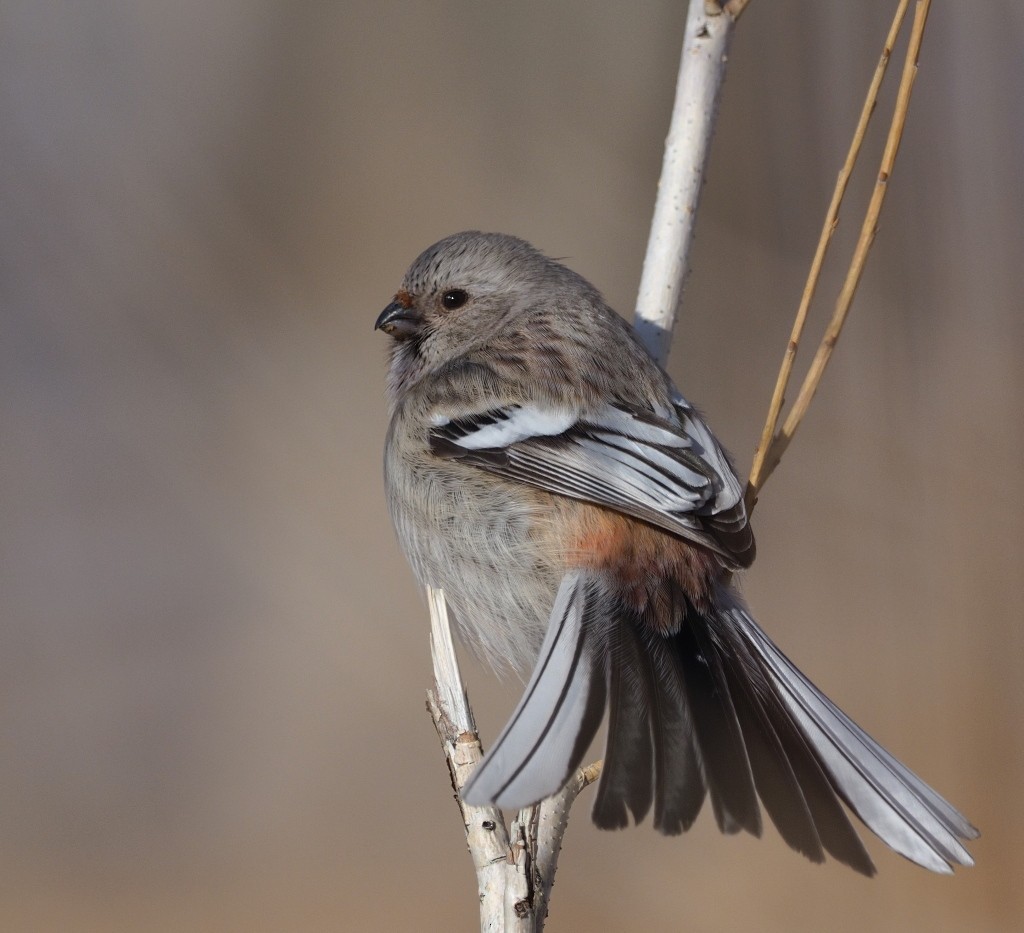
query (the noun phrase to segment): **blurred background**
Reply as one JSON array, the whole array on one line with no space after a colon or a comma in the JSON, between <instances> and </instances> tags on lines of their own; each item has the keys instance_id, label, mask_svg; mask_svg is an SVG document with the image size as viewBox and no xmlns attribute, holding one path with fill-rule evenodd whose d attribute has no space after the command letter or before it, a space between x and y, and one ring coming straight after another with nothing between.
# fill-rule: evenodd
<instances>
[{"instance_id":1,"label":"blurred background","mask_svg":"<svg viewBox=\"0 0 1024 933\"><path fill-rule=\"evenodd\" d=\"M684 15L681 3L296 3L285 0L67 3L7 0L0 20L0 930L475 930L475 883L436 737L422 704L430 676L425 605L394 542L381 495L385 338L371 328L416 253L446 233L472 227L520 234L592 279L623 314L631 315L673 93ZM787 849L770 826L762 840L719 836L707 812L688 836L664 840L647 827L603 835L590 828L584 796L565 842L549 930L1015 930L1024 916L1022 610L1023 331L1024 6L935 4L908 125L869 267L825 385L756 512L760 559L744 582L765 629L856 719L980 825L976 868L936 878L868 840L880 874L870 882L833 863L815 867ZM760 0L738 26L671 371L747 470L829 196L895 3L821 4ZM905 39L835 246L848 257L881 147ZM468 674L485 741L500 728L518 693L470 663ZM822 285L817 339L845 262L836 260Z\"/></svg>"}]
</instances>

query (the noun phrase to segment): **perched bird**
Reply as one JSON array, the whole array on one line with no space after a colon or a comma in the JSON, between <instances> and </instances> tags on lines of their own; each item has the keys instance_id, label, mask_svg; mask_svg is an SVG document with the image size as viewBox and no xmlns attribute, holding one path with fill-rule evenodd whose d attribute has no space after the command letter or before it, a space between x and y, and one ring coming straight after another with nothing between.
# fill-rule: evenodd
<instances>
[{"instance_id":1,"label":"perched bird","mask_svg":"<svg viewBox=\"0 0 1024 933\"><path fill-rule=\"evenodd\" d=\"M439 241L418 257L375 325L391 337L388 389L391 416L384 457L388 504L402 547L420 583L443 589L465 643L496 669L533 675L507 725L464 789L465 801L517 809L557 792L578 766L607 714L605 762L592 813L598 827L615 828L642 821L653 805L653 826L669 835L690 828L707 796L721 831L761 833L760 801L787 843L816 863L827 854L869 876L875 869L842 804L899 854L938 873L973 861L961 842L978 833L957 810L875 742L809 681L755 623L731 581L733 572L750 566L755 550L740 483L728 458L705 422L590 282L511 235L464 232Z\"/></svg>"}]
</instances>

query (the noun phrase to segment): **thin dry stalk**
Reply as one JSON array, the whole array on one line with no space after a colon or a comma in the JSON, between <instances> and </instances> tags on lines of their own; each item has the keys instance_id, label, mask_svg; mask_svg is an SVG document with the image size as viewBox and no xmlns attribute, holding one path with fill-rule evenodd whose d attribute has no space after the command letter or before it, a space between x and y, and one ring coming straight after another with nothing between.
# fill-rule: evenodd
<instances>
[{"instance_id":1,"label":"thin dry stalk","mask_svg":"<svg viewBox=\"0 0 1024 933\"><path fill-rule=\"evenodd\" d=\"M768 413L754 457L747 490L747 511L752 510L757 493L766 479L766 458L774 439L792 370L807 318L809 307L817 288L823 263L838 223L839 209L865 137L867 128L876 106L879 90L890 60L892 50L909 5L909 0L900 0L878 64L873 75L846 159L839 173L811 265L773 393Z\"/></svg>"},{"instance_id":2,"label":"thin dry stalk","mask_svg":"<svg viewBox=\"0 0 1024 933\"><path fill-rule=\"evenodd\" d=\"M766 421L755 456L746 492L747 510L752 510L760 490L776 467L800 424L820 383L844 324L876 233L880 213L906 121L910 97L917 72L920 48L931 0L918 0L899 90L875 187L864 217L859 238L830 322L796 399L779 433L775 433L808 309L819 279L822 262L838 221L838 212L852 169L860 150L867 124L877 100L878 91L909 2L900 0L881 58L874 74L849 153L837 180L836 186L780 370Z\"/></svg>"}]
</instances>

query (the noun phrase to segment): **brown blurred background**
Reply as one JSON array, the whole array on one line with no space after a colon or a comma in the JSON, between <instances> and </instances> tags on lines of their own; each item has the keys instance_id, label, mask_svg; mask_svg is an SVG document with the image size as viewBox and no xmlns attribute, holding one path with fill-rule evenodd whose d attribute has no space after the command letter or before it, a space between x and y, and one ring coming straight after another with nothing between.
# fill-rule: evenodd
<instances>
[{"instance_id":1,"label":"brown blurred background","mask_svg":"<svg viewBox=\"0 0 1024 933\"><path fill-rule=\"evenodd\" d=\"M474 930L474 879L423 695L429 676L425 611L384 514L380 474L384 341L371 327L414 255L443 234L470 227L519 233L588 276L628 315L636 291L678 61L683 12L679 3L296 3L283 0L65 3L10 0L0 12L0 509L0 930ZM978 823L977 868L935 878L870 841L880 876L869 882L833 863L815 867L787 850L770 827L762 840L719 837L707 812L687 837L664 840L647 827L609 835L591 829L582 800L566 840L550 930L1012 930L1024 917L1022 783L1022 539L1024 200L1024 7L1003 3L935 4L910 119L873 256L823 392L757 510L760 557L745 586L762 624L839 703ZM747 469L820 221L895 3L815 4L759 0L736 35L672 373ZM471 687L486 738L499 728L517 693L470 666ZM855 183L837 246L848 251L872 171ZM840 264L822 288L824 316ZM877 164L881 125L867 155Z\"/></svg>"}]
</instances>

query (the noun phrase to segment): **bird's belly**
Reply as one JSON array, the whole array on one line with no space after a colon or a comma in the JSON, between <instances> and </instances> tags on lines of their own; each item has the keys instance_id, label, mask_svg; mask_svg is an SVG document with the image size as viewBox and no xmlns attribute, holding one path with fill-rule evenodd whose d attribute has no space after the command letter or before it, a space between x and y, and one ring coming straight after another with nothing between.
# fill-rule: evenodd
<instances>
[{"instance_id":1,"label":"bird's belly","mask_svg":"<svg viewBox=\"0 0 1024 933\"><path fill-rule=\"evenodd\" d=\"M498 480L491 482L474 469L453 471L441 476L430 470L419 471L414 483L402 490L389 482L392 516L408 559L421 583L443 589L464 644L499 672L510 669L525 677L530 673L545 632L551 607L564 569L558 556L543 546L550 509L545 510L546 495Z\"/></svg>"}]
</instances>

